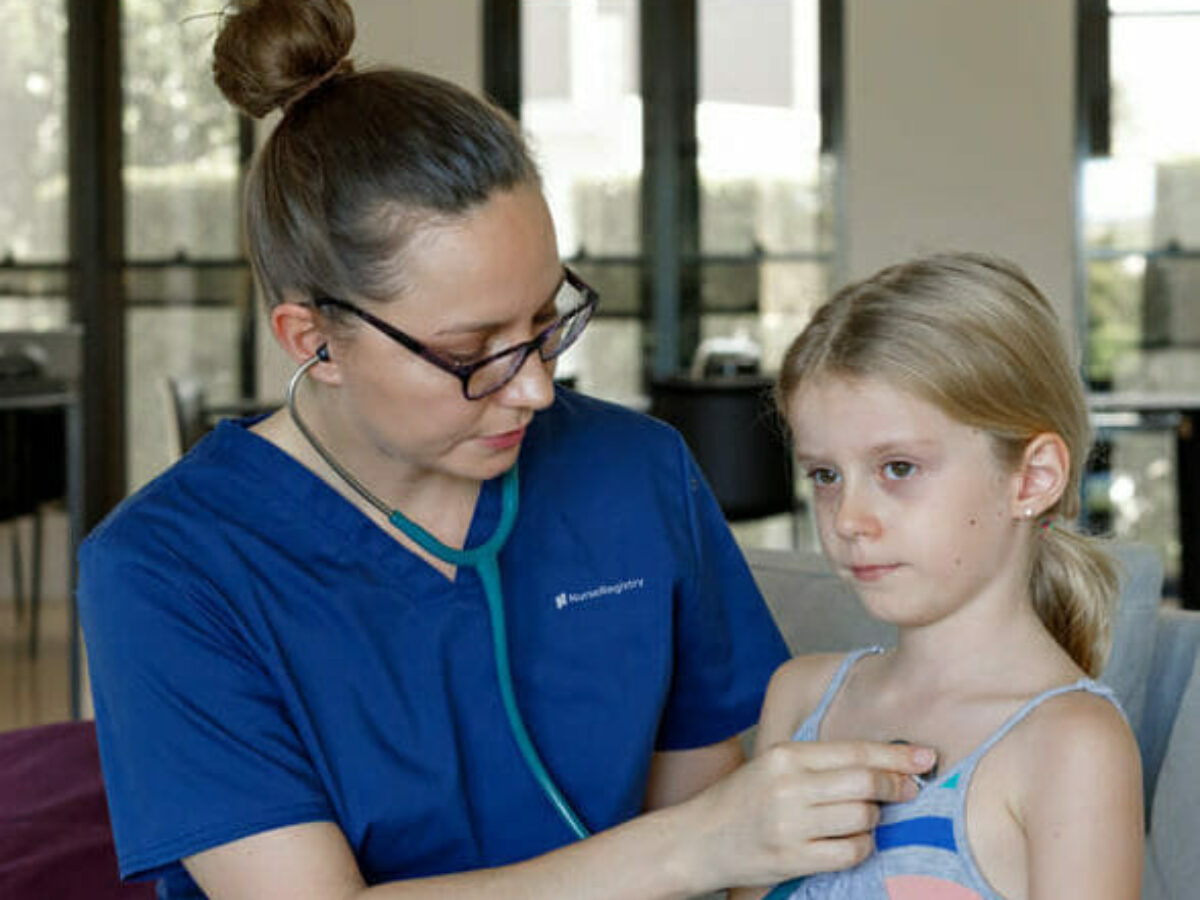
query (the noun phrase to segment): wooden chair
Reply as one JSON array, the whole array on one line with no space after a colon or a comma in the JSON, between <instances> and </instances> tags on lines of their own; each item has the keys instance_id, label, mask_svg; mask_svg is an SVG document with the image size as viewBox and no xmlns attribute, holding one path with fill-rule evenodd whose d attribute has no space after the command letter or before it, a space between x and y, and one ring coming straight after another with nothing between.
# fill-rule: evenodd
<instances>
[{"instance_id":1,"label":"wooden chair","mask_svg":"<svg viewBox=\"0 0 1200 900\"><path fill-rule=\"evenodd\" d=\"M206 415L204 390L201 382L193 378L168 376L163 379L163 389L167 412L167 437L170 460L177 460L185 453L205 434L209 427Z\"/></svg>"}]
</instances>

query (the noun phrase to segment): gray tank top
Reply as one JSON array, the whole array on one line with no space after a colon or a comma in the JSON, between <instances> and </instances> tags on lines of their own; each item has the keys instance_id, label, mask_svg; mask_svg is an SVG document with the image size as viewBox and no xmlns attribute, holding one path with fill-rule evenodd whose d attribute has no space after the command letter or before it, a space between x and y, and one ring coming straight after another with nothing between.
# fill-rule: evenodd
<instances>
[{"instance_id":1,"label":"gray tank top","mask_svg":"<svg viewBox=\"0 0 1200 900\"><path fill-rule=\"evenodd\" d=\"M968 787L979 762L994 745L1046 700L1071 691L1086 691L1104 697L1121 709L1111 689L1086 678L1046 691L1030 699L967 757L922 785L919 795L910 802L884 805L875 832L876 852L859 866L838 872L817 874L801 880L788 898L795 900L1006 900L985 881L967 842L965 812ZM865 655L883 652L881 647L856 650L845 657L815 709L796 731L793 740L817 741L822 721L854 664Z\"/></svg>"}]
</instances>

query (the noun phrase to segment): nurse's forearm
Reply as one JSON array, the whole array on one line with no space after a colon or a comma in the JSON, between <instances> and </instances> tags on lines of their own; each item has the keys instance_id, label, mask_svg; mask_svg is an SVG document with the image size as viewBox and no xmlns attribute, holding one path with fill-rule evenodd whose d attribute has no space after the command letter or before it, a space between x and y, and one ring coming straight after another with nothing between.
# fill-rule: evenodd
<instances>
[{"instance_id":1,"label":"nurse's forearm","mask_svg":"<svg viewBox=\"0 0 1200 900\"><path fill-rule=\"evenodd\" d=\"M377 886L364 891L354 900L419 900L451 896L465 900L477 897L492 900L637 900L681 900L720 887L698 870L691 845L695 843L695 830L680 807L650 813L612 829L530 860L509 866Z\"/></svg>"},{"instance_id":2,"label":"nurse's forearm","mask_svg":"<svg viewBox=\"0 0 1200 900\"><path fill-rule=\"evenodd\" d=\"M687 801L645 815L588 839L518 865L422 882L399 883L364 892L362 900L398 900L442 896L452 890L455 897L524 898L570 898L574 900L665 900L689 897L734 885L770 885L798 875L844 868L859 862L871 852L879 803L910 799L917 793L911 775L926 771L934 760L929 751L896 745L852 742L789 742L765 750L760 756Z\"/></svg>"},{"instance_id":3,"label":"nurse's forearm","mask_svg":"<svg viewBox=\"0 0 1200 900\"><path fill-rule=\"evenodd\" d=\"M719 743L689 750L657 752L652 759L645 796L645 810L662 809L690 799L731 773L745 762L741 741L735 737Z\"/></svg>"},{"instance_id":4,"label":"nurse's forearm","mask_svg":"<svg viewBox=\"0 0 1200 900\"><path fill-rule=\"evenodd\" d=\"M916 794L911 775L927 771L933 755L912 747L874 743L799 742L776 745L688 801L649 813L600 834L536 858L510 866L366 888L343 834L332 822L315 822L263 832L198 854L183 861L210 900L416 900L445 897L526 900L675 900L734 885L768 885L797 875L852 866L870 853L878 803L909 799Z\"/></svg>"},{"instance_id":5,"label":"nurse's forearm","mask_svg":"<svg viewBox=\"0 0 1200 900\"><path fill-rule=\"evenodd\" d=\"M646 815L591 838L518 864L430 878L398 881L367 888L342 832L331 822L304 823L252 835L184 859L184 865L210 900L417 900L446 897L527 900L601 900L672 900L704 892L707 883L699 875L690 846L695 841L692 825L678 807Z\"/></svg>"}]
</instances>

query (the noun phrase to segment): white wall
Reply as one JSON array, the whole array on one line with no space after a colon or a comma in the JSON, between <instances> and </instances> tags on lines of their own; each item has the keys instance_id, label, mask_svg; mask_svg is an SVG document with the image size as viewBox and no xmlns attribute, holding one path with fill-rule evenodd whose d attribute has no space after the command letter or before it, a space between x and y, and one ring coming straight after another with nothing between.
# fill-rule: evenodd
<instances>
[{"instance_id":1,"label":"white wall","mask_svg":"<svg viewBox=\"0 0 1200 900\"><path fill-rule=\"evenodd\" d=\"M482 0L350 0L355 13L357 33L353 54L360 65L377 62L401 65L434 74L476 91L482 89Z\"/></svg>"},{"instance_id":2,"label":"white wall","mask_svg":"<svg viewBox=\"0 0 1200 900\"><path fill-rule=\"evenodd\" d=\"M1000 253L1017 261L1055 302L1071 333L1075 299L1074 0L846 0L846 151L842 168L844 209L841 276L860 278L884 265L918 253L946 249L974 249Z\"/></svg>"}]
</instances>

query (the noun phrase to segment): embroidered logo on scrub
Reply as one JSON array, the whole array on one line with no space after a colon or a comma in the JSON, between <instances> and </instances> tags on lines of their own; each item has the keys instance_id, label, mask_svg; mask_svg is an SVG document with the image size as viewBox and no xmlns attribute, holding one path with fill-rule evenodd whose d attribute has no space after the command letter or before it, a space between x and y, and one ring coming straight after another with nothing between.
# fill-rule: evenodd
<instances>
[{"instance_id":1,"label":"embroidered logo on scrub","mask_svg":"<svg viewBox=\"0 0 1200 900\"><path fill-rule=\"evenodd\" d=\"M631 590L638 590L644 587L644 578L635 578L599 586L585 591L577 592L561 592L554 597L554 602L557 609L561 610L569 606L594 600L598 598L613 595L619 595Z\"/></svg>"}]
</instances>

